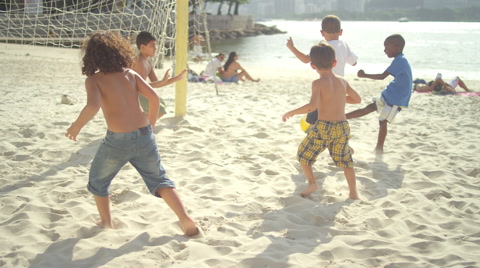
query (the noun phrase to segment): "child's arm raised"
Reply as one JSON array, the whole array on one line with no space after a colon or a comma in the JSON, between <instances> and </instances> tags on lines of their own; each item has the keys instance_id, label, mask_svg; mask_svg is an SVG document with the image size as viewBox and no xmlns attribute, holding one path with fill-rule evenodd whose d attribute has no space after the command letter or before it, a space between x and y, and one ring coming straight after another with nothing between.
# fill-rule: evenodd
<instances>
[{"instance_id":1,"label":"child's arm raised","mask_svg":"<svg viewBox=\"0 0 480 268\"><path fill-rule=\"evenodd\" d=\"M79 115L76 121L67 129L67 133L64 135L68 138L75 141L77 136L80 131L98 112L101 107L101 96L100 91L93 77L88 77L85 81L85 85L87 93L87 103Z\"/></svg>"},{"instance_id":2,"label":"child's arm raised","mask_svg":"<svg viewBox=\"0 0 480 268\"><path fill-rule=\"evenodd\" d=\"M377 80L382 80L386 78L386 77L390 75L390 73L386 71L384 73L380 74L367 74L363 71L365 70L359 70L357 74L358 77L363 78L367 78Z\"/></svg>"},{"instance_id":3,"label":"child's arm raised","mask_svg":"<svg viewBox=\"0 0 480 268\"><path fill-rule=\"evenodd\" d=\"M168 69L165 74L163 79L159 81L156 81L149 84L154 88L157 88L166 86L181 80L184 76L187 71L186 69L184 70L178 75L171 78L170 77L169 73L170 69Z\"/></svg>"},{"instance_id":4,"label":"child's arm raised","mask_svg":"<svg viewBox=\"0 0 480 268\"><path fill-rule=\"evenodd\" d=\"M292 38L290 37L291 38L287 39L287 43L286 45L290 50L298 59L304 63L308 63L311 61L310 56L303 53L298 50L294 45Z\"/></svg>"}]
</instances>

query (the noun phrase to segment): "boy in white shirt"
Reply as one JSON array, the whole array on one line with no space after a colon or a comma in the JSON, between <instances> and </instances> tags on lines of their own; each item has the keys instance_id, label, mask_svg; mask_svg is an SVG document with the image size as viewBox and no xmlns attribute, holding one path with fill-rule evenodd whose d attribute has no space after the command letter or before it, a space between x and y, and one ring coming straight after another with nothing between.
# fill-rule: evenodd
<instances>
[{"instance_id":1,"label":"boy in white shirt","mask_svg":"<svg viewBox=\"0 0 480 268\"><path fill-rule=\"evenodd\" d=\"M344 68L347 63L353 66L357 65L357 56L350 48L347 43L339 39L343 32L343 29L341 29L341 21L337 16L333 15L326 15L322 20L322 28L321 33L325 40L329 44L333 47L335 51L336 61L336 66L332 69L333 73L340 76L344 77ZM299 51L294 45L292 38L290 37L287 41L287 46L297 58L301 61L305 63L311 63L310 55L305 54ZM317 110L308 114L306 119L307 123L311 124L315 124L317 120Z\"/></svg>"}]
</instances>

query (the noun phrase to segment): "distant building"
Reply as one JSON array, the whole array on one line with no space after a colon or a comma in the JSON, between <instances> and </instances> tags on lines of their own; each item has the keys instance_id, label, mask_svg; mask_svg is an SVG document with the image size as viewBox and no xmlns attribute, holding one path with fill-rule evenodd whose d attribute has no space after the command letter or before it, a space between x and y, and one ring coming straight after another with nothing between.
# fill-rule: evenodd
<instances>
[{"instance_id":1,"label":"distant building","mask_svg":"<svg viewBox=\"0 0 480 268\"><path fill-rule=\"evenodd\" d=\"M275 0L249 0L251 1L247 4L241 5L240 8L239 12L243 14L254 15L252 16L261 17L273 17L275 14Z\"/></svg>"},{"instance_id":2,"label":"distant building","mask_svg":"<svg viewBox=\"0 0 480 268\"><path fill-rule=\"evenodd\" d=\"M467 7L469 6L469 2L474 2L470 0L424 0L423 3L423 7L426 8L430 9L443 8L451 8L453 9Z\"/></svg>"},{"instance_id":3,"label":"distant building","mask_svg":"<svg viewBox=\"0 0 480 268\"><path fill-rule=\"evenodd\" d=\"M307 13L313 13L317 12L328 11L337 9L337 1L339 0L325 0L321 1L315 0L305 0L306 7L307 11Z\"/></svg>"},{"instance_id":4,"label":"distant building","mask_svg":"<svg viewBox=\"0 0 480 268\"><path fill-rule=\"evenodd\" d=\"M365 12L365 6L366 0L337 0L337 10L344 10L346 11L363 13Z\"/></svg>"},{"instance_id":5,"label":"distant building","mask_svg":"<svg viewBox=\"0 0 480 268\"><path fill-rule=\"evenodd\" d=\"M274 1L274 8L276 12L276 15L283 16L295 14L295 0L278 0Z\"/></svg>"},{"instance_id":6,"label":"distant building","mask_svg":"<svg viewBox=\"0 0 480 268\"><path fill-rule=\"evenodd\" d=\"M239 11L241 15L251 15L258 18L287 17L294 15L309 14L335 10L364 13L367 6L371 10L413 9L420 8L434 9L441 8L450 8L455 9L460 8L464 8L472 6L480 6L480 0L411 0L407 1L403 0L250 0L249 3L241 5ZM218 7L218 3L208 2L207 12L215 14ZM226 14L228 4L223 4L222 14Z\"/></svg>"}]
</instances>

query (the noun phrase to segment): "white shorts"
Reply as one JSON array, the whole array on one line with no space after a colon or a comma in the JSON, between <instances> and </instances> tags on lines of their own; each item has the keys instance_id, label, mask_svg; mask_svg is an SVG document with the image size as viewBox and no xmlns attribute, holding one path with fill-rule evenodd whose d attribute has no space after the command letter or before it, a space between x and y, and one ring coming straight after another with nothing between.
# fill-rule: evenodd
<instances>
[{"instance_id":1,"label":"white shorts","mask_svg":"<svg viewBox=\"0 0 480 268\"><path fill-rule=\"evenodd\" d=\"M393 122L396 115L401 109L401 107L396 105L390 105L386 103L383 97L379 97L381 98L372 98L375 103L377 108L377 112L379 113L379 121L383 121L386 120L390 123L392 123Z\"/></svg>"},{"instance_id":2,"label":"white shorts","mask_svg":"<svg viewBox=\"0 0 480 268\"><path fill-rule=\"evenodd\" d=\"M457 86L459 82L459 80L457 76L456 78L455 78L448 83L454 90Z\"/></svg>"}]
</instances>

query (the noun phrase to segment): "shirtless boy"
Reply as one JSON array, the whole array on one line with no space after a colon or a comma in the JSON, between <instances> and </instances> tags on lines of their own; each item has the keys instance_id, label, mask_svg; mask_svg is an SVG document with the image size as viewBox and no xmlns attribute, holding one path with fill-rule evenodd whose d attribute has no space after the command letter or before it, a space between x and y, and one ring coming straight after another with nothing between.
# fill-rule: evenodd
<instances>
[{"instance_id":1,"label":"shirtless boy","mask_svg":"<svg viewBox=\"0 0 480 268\"><path fill-rule=\"evenodd\" d=\"M346 103L356 104L361 102L361 98L356 91L351 88L347 81L343 78L334 74L332 70L336 63L335 56L335 51L333 47L325 42L321 42L320 44L313 46L310 52L311 62L311 66L321 77L312 83L312 91L310 102L298 108L288 112L282 118L284 122L291 117L298 114L303 114L318 110L318 119L300 145L297 152L297 158L308 181L308 188L302 192L300 196L304 197L316 191L318 187L314 177L312 167L320 153L328 148L331 156L337 166L343 168L349 188L349 198L354 199L359 199L356 188L356 181L352 158L348 143L350 132L349 125L345 115L345 107Z\"/></svg>"},{"instance_id":2,"label":"shirtless boy","mask_svg":"<svg viewBox=\"0 0 480 268\"><path fill-rule=\"evenodd\" d=\"M85 83L87 94L87 103L76 120L67 130L66 137L75 141L81 129L102 109L107 126L107 133L94 157L89 173L89 180L87 188L93 195L100 215L99 226L105 228L114 228L110 210L109 186L114 177L127 162L131 163L141 175L151 194L164 199L167 204L177 216L185 234L189 236L197 234L199 230L186 211L176 190L173 181L167 178L162 164L153 132L157 118L157 113L159 105L159 98L150 85L135 72L130 69L134 56L129 43L117 33L111 32L96 32L87 41L84 50L82 73L87 76ZM146 117L139 104L138 94L144 95L151 109Z\"/></svg>"},{"instance_id":3,"label":"shirtless boy","mask_svg":"<svg viewBox=\"0 0 480 268\"><path fill-rule=\"evenodd\" d=\"M157 49L156 38L148 32L142 31L137 35L136 40L136 45L139 50L139 54L134 58L134 63L132 69L138 73L143 79L147 80L147 77L150 81L150 85L154 88L160 88L181 80L186 72L186 70L183 71L178 75L172 78L168 78L170 77L169 73L170 69L167 70L162 80L158 80L158 79L154 71L153 63L148 59L154 57ZM148 101L142 94L139 95L140 103L145 113L148 113L149 110ZM166 106L164 101L160 98L160 107L158 111L158 118L162 117L166 112Z\"/></svg>"}]
</instances>

